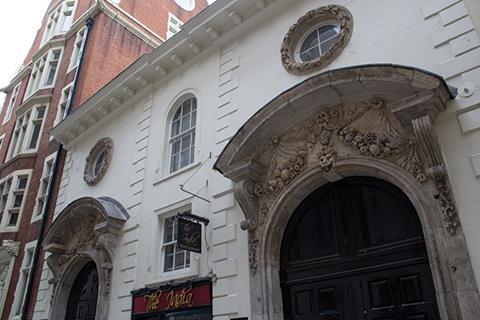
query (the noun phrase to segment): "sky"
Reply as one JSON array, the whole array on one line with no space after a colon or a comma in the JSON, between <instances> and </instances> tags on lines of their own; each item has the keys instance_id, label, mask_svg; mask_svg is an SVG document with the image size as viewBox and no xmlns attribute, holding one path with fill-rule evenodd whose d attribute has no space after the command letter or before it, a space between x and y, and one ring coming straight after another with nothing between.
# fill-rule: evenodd
<instances>
[{"instance_id":1,"label":"sky","mask_svg":"<svg viewBox=\"0 0 480 320\"><path fill-rule=\"evenodd\" d=\"M21 65L32 44L37 31L40 27L43 16L51 0L0 0L0 40L2 44L0 52L0 88L6 87ZM6 94L0 93L0 106L2 106ZM216 0L207 0L209 4Z\"/></svg>"},{"instance_id":2,"label":"sky","mask_svg":"<svg viewBox=\"0 0 480 320\"><path fill-rule=\"evenodd\" d=\"M22 63L34 39L36 33L41 24L43 15L47 8L50 0L0 0L0 38L2 50L0 50L0 87L6 87ZM2 106L6 94L0 93L0 101Z\"/></svg>"}]
</instances>

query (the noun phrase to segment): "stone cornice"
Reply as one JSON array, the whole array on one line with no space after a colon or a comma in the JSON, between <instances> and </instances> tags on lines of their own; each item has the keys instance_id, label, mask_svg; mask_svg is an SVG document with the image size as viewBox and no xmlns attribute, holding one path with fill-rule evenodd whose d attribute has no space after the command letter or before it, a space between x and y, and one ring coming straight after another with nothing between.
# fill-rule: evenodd
<instances>
[{"instance_id":1,"label":"stone cornice","mask_svg":"<svg viewBox=\"0 0 480 320\"><path fill-rule=\"evenodd\" d=\"M184 25L181 31L161 45L151 53L144 55L93 96L71 115L52 130L52 134L67 147L76 139L87 131L103 118L116 110L125 108L131 100L136 99L136 94L146 88L153 82L159 82L166 78L187 63L193 60L207 48L215 46L222 37L253 16L275 0L266 1L262 0L218 0L208 7Z\"/></svg>"}]
</instances>

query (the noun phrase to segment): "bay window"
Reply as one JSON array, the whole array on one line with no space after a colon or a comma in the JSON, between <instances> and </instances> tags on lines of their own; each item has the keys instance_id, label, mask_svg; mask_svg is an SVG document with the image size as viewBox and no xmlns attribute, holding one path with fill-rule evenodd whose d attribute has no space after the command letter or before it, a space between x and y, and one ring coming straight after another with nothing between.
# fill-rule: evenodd
<instances>
[{"instance_id":1,"label":"bay window","mask_svg":"<svg viewBox=\"0 0 480 320\"><path fill-rule=\"evenodd\" d=\"M21 83L18 83L14 88L10 97L10 100L6 111L5 116L3 120L3 124L4 124L9 121L10 118L15 105L15 103L17 99Z\"/></svg>"},{"instance_id":2,"label":"bay window","mask_svg":"<svg viewBox=\"0 0 480 320\"><path fill-rule=\"evenodd\" d=\"M46 105L39 105L34 107L18 117L11 141L7 158L7 160L19 154L23 153L34 152L36 151L43 126L43 122L46 111Z\"/></svg>"},{"instance_id":3,"label":"bay window","mask_svg":"<svg viewBox=\"0 0 480 320\"><path fill-rule=\"evenodd\" d=\"M32 72L30 78L28 87L26 97L28 97L38 90L47 87L53 86L56 76L62 51L62 48L54 48L47 52L41 57L33 64Z\"/></svg>"},{"instance_id":4,"label":"bay window","mask_svg":"<svg viewBox=\"0 0 480 320\"><path fill-rule=\"evenodd\" d=\"M76 37L72 54L70 61L69 70L71 70L78 66L78 65L80 58L80 52L87 33L86 31L87 29L86 28L82 28L79 32L78 30Z\"/></svg>"},{"instance_id":5,"label":"bay window","mask_svg":"<svg viewBox=\"0 0 480 320\"><path fill-rule=\"evenodd\" d=\"M24 201L29 181L29 171L18 171L0 181L0 204L1 226L1 230L8 229L4 231L12 231L7 228L15 228L18 226L24 204Z\"/></svg>"},{"instance_id":6,"label":"bay window","mask_svg":"<svg viewBox=\"0 0 480 320\"><path fill-rule=\"evenodd\" d=\"M68 0L69 1L64 1L49 14L47 22L42 40L42 44L49 40L55 35L67 32L72 24L76 5L76 1Z\"/></svg>"}]
</instances>

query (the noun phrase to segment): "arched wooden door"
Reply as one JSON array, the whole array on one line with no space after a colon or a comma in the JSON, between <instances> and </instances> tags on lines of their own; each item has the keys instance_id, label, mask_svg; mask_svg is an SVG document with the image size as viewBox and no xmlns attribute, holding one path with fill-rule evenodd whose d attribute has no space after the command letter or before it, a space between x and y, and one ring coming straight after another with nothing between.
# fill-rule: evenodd
<instances>
[{"instance_id":1,"label":"arched wooden door","mask_svg":"<svg viewBox=\"0 0 480 320\"><path fill-rule=\"evenodd\" d=\"M94 262L89 262L82 268L74 282L69 296L66 315L66 320L94 320L96 315L96 310L98 290L98 273Z\"/></svg>"},{"instance_id":2,"label":"arched wooden door","mask_svg":"<svg viewBox=\"0 0 480 320\"><path fill-rule=\"evenodd\" d=\"M392 320L439 319L434 290L423 234L417 214L406 196L395 186L374 178L351 177L325 186L314 192L303 201L291 218L285 231L282 242L281 269L280 273L285 319L311 320L316 319Z\"/></svg>"}]
</instances>

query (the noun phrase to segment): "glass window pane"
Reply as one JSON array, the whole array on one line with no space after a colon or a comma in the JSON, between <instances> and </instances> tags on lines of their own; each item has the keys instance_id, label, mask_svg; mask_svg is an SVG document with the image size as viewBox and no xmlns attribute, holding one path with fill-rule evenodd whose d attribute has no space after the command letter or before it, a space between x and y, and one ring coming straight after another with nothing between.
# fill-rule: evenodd
<instances>
[{"instance_id":1,"label":"glass window pane","mask_svg":"<svg viewBox=\"0 0 480 320\"><path fill-rule=\"evenodd\" d=\"M14 211L15 212L10 212L10 215L8 225L11 226L15 226L17 224L18 218L19 213Z\"/></svg>"},{"instance_id":2,"label":"glass window pane","mask_svg":"<svg viewBox=\"0 0 480 320\"><path fill-rule=\"evenodd\" d=\"M22 176L18 178L17 189L25 189L27 182L28 178L24 176ZM10 180L9 181L11 184Z\"/></svg>"},{"instance_id":3,"label":"glass window pane","mask_svg":"<svg viewBox=\"0 0 480 320\"><path fill-rule=\"evenodd\" d=\"M191 146L191 134L188 134L182 137L182 147L181 149L182 151L190 148Z\"/></svg>"},{"instance_id":4,"label":"glass window pane","mask_svg":"<svg viewBox=\"0 0 480 320\"><path fill-rule=\"evenodd\" d=\"M182 117L181 130L182 133L190 128L190 113Z\"/></svg>"},{"instance_id":5,"label":"glass window pane","mask_svg":"<svg viewBox=\"0 0 480 320\"><path fill-rule=\"evenodd\" d=\"M321 50L322 54L326 53L333 45L335 43L336 39L336 37L334 37L326 41L321 44Z\"/></svg>"},{"instance_id":6,"label":"glass window pane","mask_svg":"<svg viewBox=\"0 0 480 320\"><path fill-rule=\"evenodd\" d=\"M172 154L176 154L180 152L181 140L182 139L178 139L174 141L173 144L172 150Z\"/></svg>"},{"instance_id":7,"label":"glass window pane","mask_svg":"<svg viewBox=\"0 0 480 320\"><path fill-rule=\"evenodd\" d=\"M318 30L320 42L322 42L338 34L338 28L332 25L328 25L320 28Z\"/></svg>"},{"instance_id":8,"label":"glass window pane","mask_svg":"<svg viewBox=\"0 0 480 320\"><path fill-rule=\"evenodd\" d=\"M184 260L185 252L182 250L177 250L175 257L175 267L176 271L178 269L184 268Z\"/></svg>"},{"instance_id":9,"label":"glass window pane","mask_svg":"<svg viewBox=\"0 0 480 320\"><path fill-rule=\"evenodd\" d=\"M196 111L197 110L193 111L191 118L191 126L192 128L196 126Z\"/></svg>"},{"instance_id":10,"label":"glass window pane","mask_svg":"<svg viewBox=\"0 0 480 320\"><path fill-rule=\"evenodd\" d=\"M23 199L23 193L19 193L21 194L17 194L14 196L13 207L15 208L19 208L21 206Z\"/></svg>"},{"instance_id":11,"label":"glass window pane","mask_svg":"<svg viewBox=\"0 0 480 320\"><path fill-rule=\"evenodd\" d=\"M32 134L28 148L31 149L35 149L37 145L38 140L41 127L41 122L35 122L33 126Z\"/></svg>"},{"instance_id":12,"label":"glass window pane","mask_svg":"<svg viewBox=\"0 0 480 320\"><path fill-rule=\"evenodd\" d=\"M169 271L173 270L173 263L174 255L172 254L173 252L173 246L174 246L173 244L165 247L166 253L164 259L164 271Z\"/></svg>"},{"instance_id":13,"label":"glass window pane","mask_svg":"<svg viewBox=\"0 0 480 320\"><path fill-rule=\"evenodd\" d=\"M180 132L180 121L179 119L172 122L171 138L177 136Z\"/></svg>"},{"instance_id":14,"label":"glass window pane","mask_svg":"<svg viewBox=\"0 0 480 320\"><path fill-rule=\"evenodd\" d=\"M181 155L180 160L181 158L180 168L182 168L190 164L190 153L189 149L188 149L181 152Z\"/></svg>"},{"instance_id":15,"label":"glass window pane","mask_svg":"<svg viewBox=\"0 0 480 320\"><path fill-rule=\"evenodd\" d=\"M309 50L301 53L300 56L301 60L305 62L311 61L316 59L320 57L320 51L318 46L314 47Z\"/></svg>"},{"instance_id":16,"label":"glass window pane","mask_svg":"<svg viewBox=\"0 0 480 320\"><path fill-rule=\"evenodd\" d=\"M50 65L50 66L47 79L46 80L45 85L49 85L53 84L54 79L56 72L58 62L52 62Z\"/></svg>"},{"instance_id":17,"label":"glass window pane","mask_svg":"<svg viewBox=\"0 0 480 320\"><path fill-rule=\"evenodd\" d=\"M179 168L179 154L175 154L177 155L172 156L171 165L171 169L170 171L171 173L177 171Z\"/></svg>"},{"instance_id":18,"label":"glass window pane","mask_svg":"<svg viewBox=\"0 0 480 320\"><path fill-rule=\"evenodd\" d=\"M315 30L312 32L306 37L301 46L300 51L301 52L307 51L314 47L319 45L317 30Z\"/></svg>"},{"instance_id":19,"label":"glass window pane","mask_svg":"<svg viewBox=\"0 0 480 320\"><path fill-rule=\"evenodd\" d=\"M193 99L190 99L186 101L182 104L182 115L184 116L190 113L191 109L191 100Z\"/></svg>"}]
</instances>

